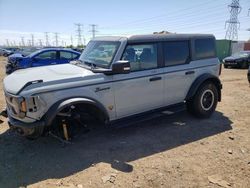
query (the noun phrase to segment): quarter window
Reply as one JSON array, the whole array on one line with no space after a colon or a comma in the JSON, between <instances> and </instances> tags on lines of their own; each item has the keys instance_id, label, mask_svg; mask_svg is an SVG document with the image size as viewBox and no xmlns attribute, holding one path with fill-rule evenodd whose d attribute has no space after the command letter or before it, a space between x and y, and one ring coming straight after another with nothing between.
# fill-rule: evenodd
<instances>
[{"instance_id":1,"label":"quarter window","mask_svg":"<svg viewBox=\"0 0 250 188\"><path fill-rule=\"evenodd\" d=\"M214 39L210 38L206 38L208 39L196 39L195 42L195 53L196 59L200 59L209 58L215 57L215 43Z\"/></svg>"},{"instance_id":2,"label":"quarter window","mask_svg":"<svg viewBox=\"0 0 250 188\"><path fill-rule=\"evenodd\" d=\"M122 57L122 60L128 60L130 63L131 67L131 71L137 71L150 69L157 68L157 44L139 44L135 45L128 45Z\"/></svg>"},{"instance_id":3,"label":"quarter window","mask_svg":"<svg viewBox=\"0 0 250 188\"><path fill-rule=\"evenodd\" d=\"M41 53L40 54L36 56L36 58L41 59L56 59L56 51L49 51Z\"/></svg>"}]
</instances>

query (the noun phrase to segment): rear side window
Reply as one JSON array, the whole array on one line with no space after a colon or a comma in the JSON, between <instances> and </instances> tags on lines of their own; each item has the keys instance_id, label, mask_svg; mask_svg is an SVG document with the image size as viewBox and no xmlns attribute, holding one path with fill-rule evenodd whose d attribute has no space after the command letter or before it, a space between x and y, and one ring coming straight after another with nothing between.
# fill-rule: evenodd
<instances>
[{"instance_id":1,"label":"rear side window","mask_svg":"<svg viewBox=\"0 0 250 188\"><path fill-rule=\"evenodd\" d=\"M60 59L72 59L72 53L71 52L61 51L60 52Z\"/></svg>"},{"instance_id":2,"label":"rear side window","mask_svg":"<svg viewBox=\"0 0 250 188\"><path fill-rule=\"evenodd\" d=\"M165 64L165 66L170 66L184 64L188 62L190 58L189 41L175 41L171 42L165 42L164 45Z\"/></svg>"},{"instance_id":3,"label":"rear side window","mask_svg":"<svg viewBox=\"0 0 250 188\"><path fill-rule=\"evenodd\" d=\"M35 58L40 59L56 59L56 51L45 51L47 52L43 52L36 56Z\"/></svg>"},{"instance_id":4,"label":"rear side window","mask_svg":"<svg viewBox=\"0 0 250 188\"><path fill-rule=\"evenodd\" d=\"M215 43L214 39L210 38L206 38L208 39L196 39L195 42L195 55L196 59L198 59L211 58L216 56L215 51Z\"/></svg>"}]
</instances>

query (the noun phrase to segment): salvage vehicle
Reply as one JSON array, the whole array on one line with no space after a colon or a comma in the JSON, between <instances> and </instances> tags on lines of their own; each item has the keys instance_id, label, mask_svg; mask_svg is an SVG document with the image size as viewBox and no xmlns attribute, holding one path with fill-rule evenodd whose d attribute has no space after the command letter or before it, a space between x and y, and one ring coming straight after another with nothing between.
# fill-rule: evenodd
<instances>
[{"instance_id":1,"label":"salvage vehicle","mask_svg":"<svg viewBox=\"0 0 250 188\"><path fill-rule=\"evenodd\" d=\"M74 61L69 64L39 67L15 71L4 79L4 90L6 98L9 126L28 138L36 138L55 127L60 128L63 137L67 140L70 127L81 125L86 127L91 126L90 119L97 121L99 125L115 126L124 122L131 122L179 106L186 106L189 112L200 118L209 118L216 109L217 102L221 100L221 93L222 85L219 78L221 70L221 65L216 55L215 44L215 39L213 35L197 34L154 34L152 35L137 35L129 37L106 37L96 38L90 41L78 60Z\"/></svg>"},{"instance_id":2,"label":"salvage vehicle","mask_svg":"<svg viewBox=\"0 0 250 188\"><path fill-rule=\"evenodd\" d=\"M9 50L0 48L0 56L2 56L6 57L12 54L13 52Z\"/></svg>"},{"instance_id":3,"label":"salvage vehicle","mask_svg":"<svg viewBox=\"0 0 250 188\"><path fill-rule=\"evenodd\" d=\"M23 54L19 53L14 54L9 56L8 58L8 62L6 66L6 74L10 74L15 71L19 69L23 69L33 67L43 66L50 65L61 64L68 63L73 60L78 59L80 55L80 53L69 49L57 48L45 48L47 49L42 49L34 52L29 55L25 56Z\"/></svg>"},{"instance_id":4,"label":"salvage vehicle","mask_svg":"<svg viewBox=\"0 0 250 188\"><path fill-rule=\"evenodd\" d=\"M231 67L234 68L240 68L245 69L249 67L250 63L250 51L240 51L242 52L238 52L229 57L227 57L223 59L224 67L225 68Z\"/></svg>"}]
</instances>

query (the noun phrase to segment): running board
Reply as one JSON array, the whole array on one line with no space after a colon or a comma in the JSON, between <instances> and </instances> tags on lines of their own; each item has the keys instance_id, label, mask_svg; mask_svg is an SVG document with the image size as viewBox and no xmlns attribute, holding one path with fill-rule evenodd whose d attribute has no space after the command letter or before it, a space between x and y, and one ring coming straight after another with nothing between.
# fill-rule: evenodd
<instances>
[{"instance_id":1,"label":"running board","mask_svg":"<svg viewBox=\"0 0 250 188\"><path fill-rule=\"evenodd\" d=\"M109 126L113 128L120 128L125 127L143 122L148 121L153 119L158 118L165 116L169 116L176 113L186 110L185 102L180 104L172 105L170 106L154 110L153 110L139 114L134 115L130 117L126 117L118 120L112 121L110 122Z\"/></svg>"}]
</instances>

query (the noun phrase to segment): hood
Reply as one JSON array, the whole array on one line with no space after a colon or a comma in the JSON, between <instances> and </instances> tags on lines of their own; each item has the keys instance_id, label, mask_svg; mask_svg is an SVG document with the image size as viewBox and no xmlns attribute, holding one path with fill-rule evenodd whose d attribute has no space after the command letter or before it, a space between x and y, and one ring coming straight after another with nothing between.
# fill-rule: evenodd
<instances>
[{"instance_id":1,"label":"hood","mask_svg":"<svg viewBox=\"0 0 250 188\"><path fill-rule=\"evenodd\" d=\"M22 54L18 53L14 53L16 54L13 54L9 56L8 57L8 58L10 62L14 62L14 60L19 60L24 58Z\"/></svg>"},{"instance_id":2,"label":"hood","mask_svg":"<svg viewBox=\"0 0 250 188\"><path fill-rule=\"evenodd\" d=\"M43 83L60 80L75 78L83 77L92 75L95 74L91 71L81 67L75 66L77 65L67 64L65 64L61 65L55 65L51 66L37 67L25 69L21 69L14 72L8 76L4 79L4 90L12 94L16 94L26 85L30 82L41 81Z\"/></svg>"},{"instance_id":3,"label":"hood","mask_svg":"<svg viewBox=\"0 0 250 188\"><path fill-rule=\"evenodd\" d=\"M233 60L242 59L242 57L230 56L225 58L224 59L224 60L229 61Z\"/></svg>"}]
</instances>

